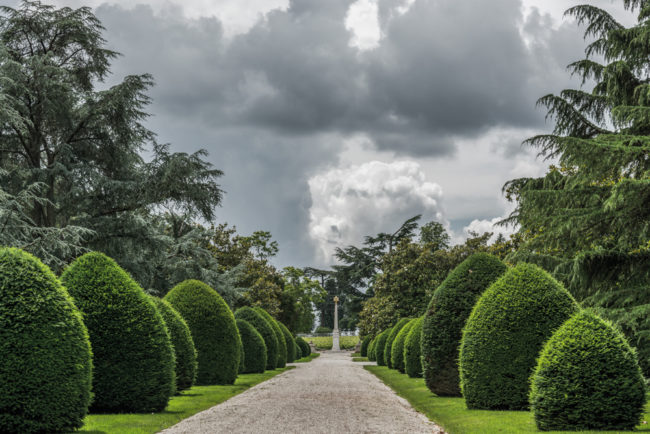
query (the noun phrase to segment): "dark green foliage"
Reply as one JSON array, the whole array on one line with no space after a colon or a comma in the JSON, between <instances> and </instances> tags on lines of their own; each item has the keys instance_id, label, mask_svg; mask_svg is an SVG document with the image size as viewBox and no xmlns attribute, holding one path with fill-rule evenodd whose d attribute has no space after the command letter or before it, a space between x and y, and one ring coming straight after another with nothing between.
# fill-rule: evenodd
<instances>
[{"instance_id":1,"label":"dark green foliage","mask_svg":"<svg viewBox=\"0 0 650 434\"><path fill-rule=\"evenodd\" d=\"M434 292L424 319L421 346L424 378L428 388L437 396L461 396L458 368L458 350L462 335L462 330L478 298L497 278L505 272L506 266L497 258L485 253L478 253L469 257L454 269Z\"/></svg>"},{"instance_id":2,"label":"dark green foliage","mask_svg":"<svg viewBox=\"0 0 650 434\"><path fill-rule=\"evenodd\" d=\"M282 322L276 321L281 330L287 347L287 358L285 362L290 363L296 360L296 345L293 336L286 326Z\"/></svg>"},{"instance_id":3,"label":"dark green foliage","mask_svg":"<svg viewBox=\"0 0 650 434\"><path fill-rule=\"evenodd\" d=\"M424 317L419 317L409 332L404 347L404 355L405 371L408 376L413 378L422 377L423 373L421 357L421 339Z\"/></svg>"},{"instance_id":4,"label":"dark green foliage","mask_svg":"<svg viewBox=\"0 0 650 434\"><path fill-rule=\"evenodd\" d=\"M368 347L372 338L371 336L366 336L362 341L360 351L361 356L363 357L367 357L368 349Z\"/></svg>"},{"instance_id":5,"label":"dark green foliage","mask_svg":"<svg viewBox=\"0 0 650 434\"><path fill-rule=\"evenodd\" d=\"M309 345L302 337L297 337L296 341L301 351L301 357L306 357L310 355L311 353L311 349Z\"/></svg>"},{"instance_id":6,"label":"dark green foliage","mask_svg":"<svg viewBox=\"0 0 650 434\"><path fill-rule=\"evenodd\" d=\"M236 311L235 316L236 318L245 320L251 324L263 337L267 350L267 362L266 369L270 370L274 370L277 366L278 341L274 329L264 316L251 307L241 307Z\"/></svg>"},{"instance_id":7,"label":"dark green foliage","mask_svg":"<svg viewBox=\"0 0 650 434\"><path fill-rule=\"evenodd\" d=\"M389 334L386 341L383 356L385 365L390 368L393 369L391 354L392 356L392 346L395 339L397 335L401 330L410 320L409 318L402 318L394 325Z\"/></svg>"},{"instance_id":8,"label":"dark green foliage","mask_svg":"<svg viewBox=\"0 0 650 434\"><path fill-rule=\"evenodd\" d=\"M280 328L277 321L266 311L259 307L253 308L268 321L272 328L275 334L278 344L278 351L276 365L277 368L282 368L286 366L287 358L287 344L281 329Z\"/></svg>"},{"instance_id":9,"label":"dark green foliage","mask_svg":"<svg viewBox=\"0 0 650 434\"><path fill-rule=\"evenodd\" d=\"M248 321L241 319L237 319L236 323L240 334L243 347L243 363L244 367L241 372L244 373L264 373L267 363L267 350L262 336Z\"/></svg>"},{"instance_id":10,"label":"dark green foliage","mask_svg":"<svg viewBox=\"0 0 650 434\"><path fill-rule=\"evenodd\" d=\"M404 354L404 347L406 339L412 327L417 320L417 318L412 319L405 325L402 328L398 333L393 342L391 349L391 364L392 368L397 370L402 373L406 372L405 371Z\"/></svg>"},{"instance_id":11,"label":"dark green foliage","mask_svg":"<svg viewBox=\"0 0 650 434\"><path fill-rule=\"evenodd\" d=\"M547 273L535 265L521 263L508 271L485 291L474 307L464 329L460 350L460 374L462 390L468 409L522 410L528 408L529 379L535 366L536 359L544 343L559 326L578 310L577 303L563 287Z\"/></svg>"},{"instance_id":12,"label":"dark green foliage","mask_svg":"<svg viewBox=\"0 0 650 434\"><path fill-rule=\"evenodd\" d=\"M368 351L367 356L370 362L371 361L376 361L376 345L378 336L374 337L376 338L373 338L368 346Z\"/></svg>"},{"instance_id":13,"label":"dark green foliage","mask_svg":"<svg viewBox=\"0 0 650 434\"><path fill-rule=\"evenodd\" d=\"M177 392L190 388L195 382L197 371L197 352L188 325L179 313L166 301L156 297L151 297L162 317L169 332L174 350L176 363L175 365L176 387Z\"/></svg>"},{"instance_id":14,"label":"dark green foliage","mask_svg":"<svg viewBox=\"0 0 650 434\"><path fill-rule=\"evenodd\" d=\"M0 252L0 430L6 433L27 433L68 431L81 427L91 400L92 365L90 344L87 331L80 314L69 295L49 268L32 255L17 249L3 248Z\"/></svg>"},{"instance_id":15,"label":"dark green foliage","mask_svg":"<svg viewBox=\"0 0 650 434\"><path fill-rule=\"evenodd\" d=\"M636 356L623 336L607 322L587 311L581 311L563 324L552 336L542 350L532 379L530 402L537 426L541 430L632 430L640 423L645 403L645 384Z\"/></svg>"},{"instance_id":16,"label":"dark green foliage","mask_svg":"<svg viewBox=\"0 0 650 434\"><path fill-rule=\"evenodd\" d=\"M196 385L233 384L237 377L241 354L240 355L241 343L234 317L230 309L221 296L212 288L204 283L197 280L186 280L173 288L164 298L178 311L188 324L193 338L198 355L198 369Z\"/></svg>"},{"instance_id":17,"label":"dark green foliage","mask_svg":"<svg viewBox=\"0 0 650 434\"><path fill-rule=\"evenodd\" d=\"M386 341L391 330L390 328L385 330L378 335L376 344L375 349L375 358L377 365L382 366L386 365L384 357L384 352L386 345Z\"/></svg>"},{"instance_id":18,"label":"dark green foliage","mask_svg":"<svg viewBox=\"0 0 650 434\"><path fill-rule=\"evenodd\" d=\"M81 311L90 336L94 366L93 385L94 399L92 405L93 411L108 412L155 412L163 410L175 389L175 363L172 342L162 317L151 300L137 283L113 260L102 253L93 252L81 256L65 269L61 279L73 298L76 305Z\"/></svg>"}]
</instances>

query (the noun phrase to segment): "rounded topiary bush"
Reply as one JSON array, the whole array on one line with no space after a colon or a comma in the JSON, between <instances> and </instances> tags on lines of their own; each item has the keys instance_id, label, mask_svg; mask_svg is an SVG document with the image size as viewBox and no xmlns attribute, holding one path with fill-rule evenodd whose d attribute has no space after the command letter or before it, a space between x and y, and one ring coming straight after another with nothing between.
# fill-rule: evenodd
<instances>
[{"instance_id":1,"label":"rounded topiary bush","mask_svg":"<svg viewBox=\"0 0 650 434\"><path fill-rule=\"evenodd\" d=\"M416 319L416 320L408 334L404 346L404 354L405 372L409 377L418 378L423 376L423 372L421 358L421 337L424 317L421 317Z\"/></svg>"},{"instance_id":2,"label":"rounded topiary bush","mask_svg":"<svg viewBox=\"0 0 650 434\"><path fill-rule=\"evenodd\" d=\"M243 366L242 373L264 373L267 363L267 350L262 336L248 321L241 319L237 319L236 322L241 338L243 349Z\"/></svg>"},{"instance_id":3,"label":"rounded topiary bush","mask_svg":"<svg viewBox=\"0 0 650 434\"><path fill-rule=\"evenodd\" d=\"M276 321L281 330L287 347L287 358L286 362L289 363L296 361L296 351L295 342L293 336L286 326L282 322Z\"/></svg>"},{"instance_id":4,"label":"rounded topiary bush","mask_svg":"<svg viewBox=\"0 0 650 434\"><path fill-rule=\"evenodd\" d=\"M253 308L268 321L272 328L275 334L278 344L278 349L276 367L278 368L282 368L286 366L287 358L287 344L283 333L277 321L265 310L260 307Z\"/></svg>"},{"instance_id":5,"label":"rounded topiary bush","mask_svg":"<svg viewBox=\"0 0 650 434\"><path fill-rule=\"evenodd\" d=\"M414 324L418 319L414 318L409 321L398 333L393 342L391 349L391 363L392 367L402 373L406 372L405 371L404 354L404 347L405 341L407 336Z\"/></svg>"},{"instance_id":6,"label":"rounded topiary bush","mask_svg":"<svg viewBox=\"0 0 650 434\"><path fill-rule=\"evenodd\" d=\"M26 433L70 431L82 426L91 398L92 364L89 337L80 313L69 295L49 268L35 257L21 250L12 248L1 248L0 256L0 432L13 433Z\"/></svg>"},{"instance_id":7,"label":"rounded topiary bush","mask_svg":"<svg viewBox=\"0 0 650 434\"><path fill-rule=\"evenodd\" d=\"M528 408L529 379L535 366L537 357L544 343L558 327L578 310L575 300L553 277L535 265L522 263L509 270L486 290L475 305L464 328L460 351L460 376L462 392L469 409L522 410Z\"/></svg>"},{"instance_id":8,"label":"rounded topiary bush","mask_svg":"<svg viewBox=\"0 0 650 434\"><path fill-rule=\"evenodd\" d=\"M375 347L375 358L378 366L384 366L386 365L384 357L384 352L386 345L386 341L389 334L392 330L391 328L385 330L378 335L377 340Z\"/></svg>"},{"instance_id":9,"label":"rounded topiary bush","mask_svg":"<svg viewBox=\"0 0 650 434\"><path fill-rule=\"evenodd\" d=\"M397 335L401 330L410 320L409 318L402 318L396 323L390 331L386 340L385 346L383 354L384 358L384 363L388 368L394 369L391 358L392 352L392 346L395 339Z\"/></svg>"},{"instance_id":10,"label":"rounded topiary bush","mask_svg":"<svg viewBox=\"0 0 650 434\"><path fill-rule=\"evenodd\" d=\"M300 357L300 358L309 356L311 353L311 349L309 345L306 340L305 340L301 337L296 337L296 342L301 352Z\"/></svg>"},{"instance_id":11,"label":"rounded topiary bush","mask_svg":"<svg viewBox=\"0 0 650 434\"><path fill-rule=\"evenodd\" d=\"M368 349L367 356L369 361L376 361L376 354L375 347L376 349L377 336L373 338L372 339L368 345Z\"/></svg>"},{"instance_id":12,"label":"rounded topiary bush","mask_svg":"<svg viewBox=\"0 0 650 434\"><path fill-rule=\"evenodd\" d=\"M179 313L166 301L156 297L151 297L154 302L164 321L169 332L174 350L176 363L175 364L176 390L181 391L192 387L196 378L197 370L197 352L188 325Z\"/></svg>"},{"instance_id":13,"label":"rounded topiary bush","mask_svg":"<svg viewBox=\"0 0 650 434\"><path fill-rule=\"evenodd\" d=\"M368 355L368 347L372 338L371 336L368 336L364 337L361 343L360 353L361 357L367 357Z\"/></svg>"},{"instance_id":14,"label":"rounded topiary bush","mask_svg":"<svg viewBox=\"0 0 650 434\"><path fill-rule=\"evenodd\" d=\"M79 257L66 268L61 278L81 312L89 333L94 359L93 391L94 395L92 410L100 412L156 412L164 409L175 390L175 359L171 339L162 317L151 300L137 283L113 260L102 253L92 252Z\"/></svg>"},{"instance_id":15,"label":"rounded topiary bush","mask_svg":"<svg viewBox=\"0 0 650 434\"><path fill-rule=\"evenodd\" d=\"M632 430L640 423L645 403L645 383L635 354L623 336L608 323L590 312L582 311L564 323L552 336L544 346L532 378L530 402L537 426L541 430Z\"/></svg>"},{"instance_id":16,"label":"rounded topiary bush","mask_svg":"<svg viewBox=\"0 0 650 434\"><path fill-rule=\"evenodd\" d=\"M264 340L267 350L267 360L266 369L270 370L274 370L277 365L278 341L274 330L271 324L267 320L267 319L254 309L250 307L240 307L235 313L235 318L245 320L248 322L260 333Z\"/></svg>"},{"instance_id":17,"label":"rounded topiary bush","mask_svg":"<svg viewBox=\"0 0 650 434\"><path fill-rule=\"evenodd\" d=\"M434 293L428 307L423 324L421 345L423 373L427 387L437 396L461 396L458 368L458 351L464 325L476 301L484 291L506 271L506 267L497 257L484 253L478 253L469 257L452 271Z\"/></svg>"},{"instance_id":18,"label":"rounded topiary bush","mask_svg":"<svg viewBox=\"0 0 650 434\"><path fill-rule=\"evenodd\" d=\"M190 329L197 352L198 367L196 384L201 385L233 384L237 377L240 361L241 341L233 314L224 300L213 288L198 280L186 280L176 286L164 297L183 317Z\"/></svg>"}]
</instances>

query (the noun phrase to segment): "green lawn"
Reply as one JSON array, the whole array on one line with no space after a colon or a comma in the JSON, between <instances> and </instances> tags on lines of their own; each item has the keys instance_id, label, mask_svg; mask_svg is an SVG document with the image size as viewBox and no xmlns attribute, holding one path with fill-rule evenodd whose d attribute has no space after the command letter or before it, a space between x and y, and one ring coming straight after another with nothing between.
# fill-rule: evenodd
<instances>
[{"instance_id":1,"label":"green lawn","mask_svg":"<svg viewBox=\"0 0 650 434\"><path fill-rule=\"evenodd\" d=\"M352 360L354 362L364 362L368 361L368 358L366 357L353 357Z\"/></svg>"},{"instance_id":2,"label":"green lawn","mask_svg":"<svg viewBox=\"0 0 650 434\"><path fill-rule=\"evenodd\" d=\"M467 410L463 398L443 398L433 395L426 387L423 379L414 379L383 366L368 365L363 367L373 373L398 394L407 400L417 410L442 427L450 434L471 433L521 433L538 432L531 412L517 411L501 411ZM646 424L638 426L638 431L650 431L650 426ZM644 420L650 421L650 405L648 405L644 416ZM601 431L587 431L594 433Z\"/></svg>"},{"instance_id":3,"label":"green lawn","mask_svg":"<svg viewBox=\"0 0 650 434\"><path fill-rule=\"evenodd\" d=\"M196 386L171 399L165 411L159 413L143 414L92 414L86 417L84 426L80 432L101 434L127 433L134 434L155 433L201 411L223 402L255 385L295 367L287 367L271 371L267 371L262 374L243 374L239 375L234 385L224 386Z\"/></svg>"},{"instance_id":4,"label":"green lawn","mask_svg":"<svg viewBox=\"0 0 650 434\"><path fill-rule=\"evenodd\" d=\"M312 353L308 356L306 356L295 361L292 363L304 363L309 362L314 359L320 356L320 353Z\"/></svg>"},{"instance_id":5,"label":"green lawn","mask_svg":"<svg viewBox=\"0 0 650 434\"><path fill-rule=\"evenodd\" d=\"M312 342L317 349L331 350L332 346L332 336L322 336L320 337L303 337L308 343ZM341 336L339 341L341 349L352 349L356 346L359 341L359 336Z\"/></svg>"}]
</instances>

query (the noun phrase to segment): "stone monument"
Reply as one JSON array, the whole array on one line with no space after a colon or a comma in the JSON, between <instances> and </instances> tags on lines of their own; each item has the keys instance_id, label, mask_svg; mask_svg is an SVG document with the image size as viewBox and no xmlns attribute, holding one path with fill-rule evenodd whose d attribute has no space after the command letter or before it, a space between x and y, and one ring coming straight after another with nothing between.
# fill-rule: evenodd
<instances>
[{"instance_id":1,"label":"stone monument","mask_svg":"<svg viewBox=\"0 0 650 434\"><path fill-rule=\"evenodd\" d=\"M335 307L334 305L334 327L332 337L333 340L332 351L340 351L339 333L338 322L338 305L339 299L337 295L334 298Z\"/></svg>"}]
</instances>

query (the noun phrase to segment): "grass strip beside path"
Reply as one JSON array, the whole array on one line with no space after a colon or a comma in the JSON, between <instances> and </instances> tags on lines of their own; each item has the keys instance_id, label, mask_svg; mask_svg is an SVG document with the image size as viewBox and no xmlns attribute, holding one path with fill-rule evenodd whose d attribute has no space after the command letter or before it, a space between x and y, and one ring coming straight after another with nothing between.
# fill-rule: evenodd
<instances>
[{"instance_id":1,"label":"grass strip beside path","mask_svg":"<svg viewBox=\"0 0 650 434\"><path fill-rule=\"evenodd\" d=\"M179 395L172 397L167 407L163 412L147 414L91 414L85 418L83 428L76 432L100 434L113 434L118 433L141 434L155 433L199 412L221 403L238 394L254 386L294 367L288 367L271 371L267 371L262 374L240 374L234 385L204 386L195 386Z\"/></svg>"},{"instance_id":2,"label":"grass strip beside path","mask_svg":"<svg viewBox=\"0 0 650 434\"><path fill-rule=\"evenodd\" d=\"M305 363L309 362L314 359L320 356L320 353L312 353L308 356L306 356L295 361L292 363Z\"/></svg>"},{"instance_id":3,"label":"grass strip beside path","mask_svg":"<svg viewBox=\"0 0 650 434\"><path fill-rule=\"evenodd\" d=\"M383 366L367 365L363 367L375 375L399 395L404 398L418 411L424 414L450 434L475 433L539 433L535 425L532 413L527 411L501 411L471 410L467 409L463 398L452 398L438 397L428 390L422 378L416 379ZM650 424L643 424L636 428L640 431L650 432ZM650 405L647 405L643 420L650 421ZM594 433L612 433L612 431L580 431Z\"/></svg>"},{"instance_id":4,"label":"grass strip beside path","mask_svg":"<svg viewBox=\"0 0 650 434\"><path fill-rule=\"evenodd\" d=\"M367 357L353 357L352 360L354 362L365 362L369 361Z\"/></svg>"}]
</instances>

